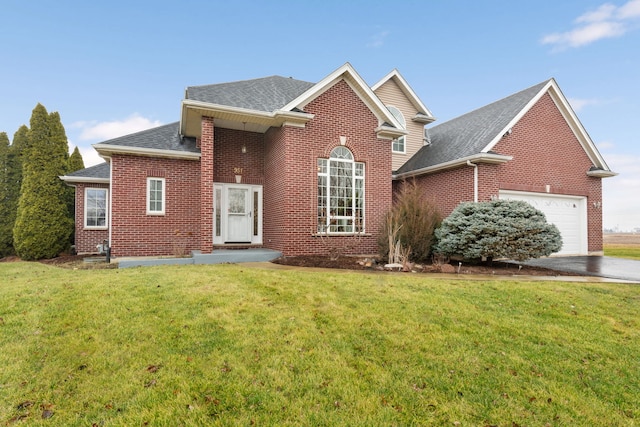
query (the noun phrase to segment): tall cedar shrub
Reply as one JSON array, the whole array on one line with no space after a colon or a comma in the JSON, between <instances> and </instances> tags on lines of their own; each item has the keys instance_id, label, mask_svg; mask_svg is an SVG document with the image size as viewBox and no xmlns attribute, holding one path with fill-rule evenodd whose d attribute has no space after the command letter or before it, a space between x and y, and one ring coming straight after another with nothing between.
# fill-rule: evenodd
<instances>
[{"instance_id":1,"label":"tall cedar shrub","mask_svg":"<svg viewBox=\"0 0 640 427\"><path fill-rule=\"evenodd\" d=\"M561 234L556 226L548 223L544 214L526 202L509 200L497 200L488 202L470 203L462 203L443 221L441 227L436 231L437 243L434 250L438 253L447 256L460 256L468 260L472 260L505 258L520 261L549 255L560 250L562 246Z\"/></svg>"},{"instance_id":2,"label":"tall cedar shrub","mask_svg":"<svg viewBox=\"0 0 640 427\"><path fill-rule=\"evenodd\" d=\"M23 155L23 178L14 231L14 246L18 255L25 260L34 260L53 257L68 248L73 222L69 215L65 197L66 186L58 177L66 173L68 157L68 146L65 133L57 113L49 115L44 106L38 104L32 112L27 146Z\"/></svg>"},{"instance_id":3,"label":"tall cedar shrub","mask_svg":"<svg viewBox=\"0 0 640 427\"><path fill-rule=\"evenodd\" d=\"M85 168L82 156L78 148L79 147L75 147L73 152L69 157L67 171L67 173L71 173Z\"/></svg>"},{"instance_id":4,"label":"tall cedar shrub","mask_svg":"<svg viewBox=\"0 0 640 427\"><path fill-rule=\"evenodd\" d=\"M85 168L82 156L77 146L75 147L71 155L69 156L67 164L67 169L66 173L68 174ZM65 200L67 207L69 217L75 222L75 187L67 186L65 194ZM73 244L75 240L75 228L74 226L70 238L70 244Z\"/></svg>"},{"instance_id":5,"label":"tall cedar shrub","mask_svg":"<svg viewBox=\"0 0 640 427\"><path fill-rule=\"evenodd\" d=\"M25 148L28 144L28 128L23 124L14 135L13 142L8 148L4 179L6 185L3 190L4 194L0 203L0 242L0 257L8 256L15 254L13 239L13 230L16 219L22 179L22 154Z\"/></svg>"},{"instance_id":6,"label":"tall cedar shrub","mask_svg":"<svg viewBox=\"0 0 640 427\"><path fill-rule=\"evenodd\" d=\"M10 162L9 158L11 148L9 138L5 132L0 132L0 258L11 255L13 251L12 226L10 222L10 212L9 197L11 184L9 180Z\"/></svg>"},{"instance_id":7,"label":"tall cedar shrub","mask_svg":"<svg viewBox=\"0 0 640 427\"><path fill-rule=\"evenodd\" d=\"M399 191L395 194L392 208L387 212L378 240L378 248L380 257L387 260L389 253L389 234L394 229L398 230L396 238L406 250L410 249L409 256L411 261L421 262L429 260L434 242L434 231L440 224L442 216L438 209L424 194L414 180L400 182Z\"/></svg>"}]
</instances>

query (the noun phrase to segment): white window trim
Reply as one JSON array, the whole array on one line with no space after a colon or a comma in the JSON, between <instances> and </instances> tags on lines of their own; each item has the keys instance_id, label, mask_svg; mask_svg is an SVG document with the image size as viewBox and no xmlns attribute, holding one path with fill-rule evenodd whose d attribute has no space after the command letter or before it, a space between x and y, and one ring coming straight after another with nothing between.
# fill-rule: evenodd
<instances>
[{"instance_id":1,"label":"white window trim","mask_svg":"<svg viewBox=\"0 0 640 427\"><path fill-rule=\"evenodd\" d=\"M83 225L84 229L93 230L104 230L108 229L109 219L109 192L107 188L95 187L85 187L84 192L84 210ZM87 192L90 190L98 190L105 191L105 226L91 226L87 225L87 199L88 201Z\"/></svg>"},{"instance_id":2,"label":"white window trim","mask_svg":"<svg viewBox=\"0 0 640 427\"><path fill-rule=\"evenodd\" d=\"M406 154L407 140L406 136L401 136L394 139L391 144L392 146L392 153L397 154ZM403 130L406 130L406 120L403 113L400 110L400 109L392 105L387 105L387 107L392 114L404 128ZM394 142L402 139L402 147L403 147L402 151L394 149ZM400 118L393 113L392 109L396 110L400 114Z\"/></svg>"},{"instance_id":3,"label":"white window trim","mask_svg":"<svg viewBox=\"0 0 640 427\"><path fill-rule=\"evenodd\" d=\"M365 213L366 199L365 186L366 170L365 163L356 161L351 150L348 152L352 155L350 160L339 159L330 157L321 159L326 161L326 173L318 171L317 176L322 176L326 177L326 194L325 198L326 214L326 223L323 225L324 229L315 231L319 235L355 235L357 234L364 235L366 231L365 224L366 224ZM330 216L331 196L331 188L330 183L331 179L331 161L344 162L349 162L352 166L352 180L353 184L352 191L352 216ZM355 205L356 195L356 180L362 181L362 223L360 226L360 230L356 230L356 209ZM352 223L353 231L331 231L331 219L341 220L342 219L351 219ZM362 165L362 176L356 176L356 165Z\"/></svg>"},{"instance_id":4,"label":"white window trim","mask_svg":"<svg viewBox=\"0 0 640 427\"><path fill-rule=\"evenodd\" d=\"M146 215L153 215L160 216L165 215L166 207L166 194L167 190L166 185L166 179L158 177L147 177L146 202ZM151 181L162 181L162 197L161 201L162 205L162 210L150 210L150 199L151 185Z\"/></svg>"}]
</instances>

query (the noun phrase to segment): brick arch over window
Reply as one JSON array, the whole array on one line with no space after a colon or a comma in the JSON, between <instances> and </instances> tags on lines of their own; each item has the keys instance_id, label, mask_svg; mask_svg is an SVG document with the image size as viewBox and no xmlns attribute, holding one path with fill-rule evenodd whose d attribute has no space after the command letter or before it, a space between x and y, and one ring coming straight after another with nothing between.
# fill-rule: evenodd
<instances>
[{"instance_id":1,"label":"brick arch over window","mask_svg":"<svg viewBox=\"0 0 640 427\"><path fill-rule=\"evenodd\" d=\"M352 153L346 146L337 146L331 152L328 158L317 158L317 165L317 232L331 234L350 234L363 232L365 225L364 211L365 203L364 185L365 173L364 163L356 162Z\"/></svg>"}]
</instances>

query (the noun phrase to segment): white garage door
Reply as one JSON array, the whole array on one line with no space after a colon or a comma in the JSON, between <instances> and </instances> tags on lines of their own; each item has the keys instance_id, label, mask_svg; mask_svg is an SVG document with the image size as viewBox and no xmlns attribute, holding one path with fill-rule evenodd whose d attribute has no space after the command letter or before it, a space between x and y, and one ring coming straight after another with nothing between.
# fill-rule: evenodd
<instances>
[{"instance_id":1,"label":"white garage door","mask_svg":"<svg viewBox=\"0 0 640 427\"><path fill-rule=\"evenodd\" d=\"M525 201L544 213L548 222L556 225L561 233L563 241L563 246L561 250L558 254L563 255L583 255L588 253L587 242L587 226L586 197L532 193L512 191L500 191L499 195L500 199L509 200L518 200Z\"/></svg>"}]
</instances>

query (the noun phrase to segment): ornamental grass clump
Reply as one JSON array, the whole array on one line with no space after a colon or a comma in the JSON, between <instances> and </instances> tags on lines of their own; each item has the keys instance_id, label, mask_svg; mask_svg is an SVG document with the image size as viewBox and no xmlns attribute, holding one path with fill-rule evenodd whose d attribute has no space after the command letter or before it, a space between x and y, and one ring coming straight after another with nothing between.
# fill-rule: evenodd
<instances>
[{"instance_id":1,"label":"ornamental grass clump","mask_svg":"<svg viewBox=\"0 0 640 427\"><path fill-rule=\"evenodd\" d=\"M435 204L428 200L414 180L403 182L395 198L393 207L386 215L378 241L378 247L380 256L393 263L389 254L395 252L394 247L403 248L404 256L404 261L423 262L430 259L434 238L434 231L440 224L442 216Z\"/></svg>"},{"instance_id":2,"label":"ornamental grass clump","mask_svg":"<svg viewBox=\"0 0 640 427\"><path fill-rule=\"evenodd\" d=\"M435 233L437 240L435 252L447 256L457 256L469 260L479 260L485 258L489 261L499 258L504 258L519 261L546 256L559 251L562 246L561 234L556 226L548 223L544 214L526 202L510 200L497 200L488 202L470 203L461 203L443 222L440 228Z\"/></svg>"}]
</instances>

